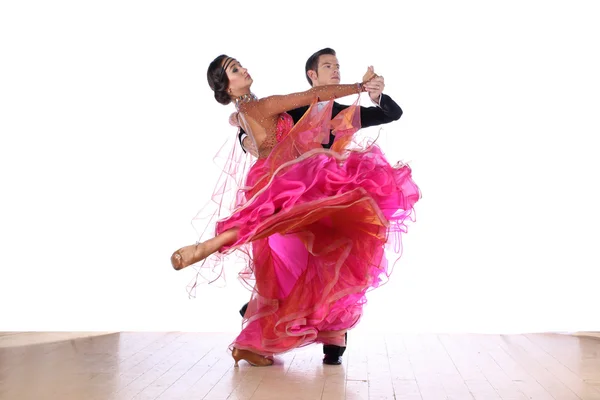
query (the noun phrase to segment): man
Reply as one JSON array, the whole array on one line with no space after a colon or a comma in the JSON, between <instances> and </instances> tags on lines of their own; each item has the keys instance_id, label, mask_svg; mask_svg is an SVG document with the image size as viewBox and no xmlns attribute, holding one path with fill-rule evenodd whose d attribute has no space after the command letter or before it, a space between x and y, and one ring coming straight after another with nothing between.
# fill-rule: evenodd
<instances>
[{"instance_id":1,"label":"man","mask_svg":"<svg viewBox=\"0 0 600 400\"><path fill-rule=\"evenodd\" d=\"M401 118L403 112L399 105L387 95L383 94L383 90L385 85L383 76L378 76L365 85L366 89L375 106L369 107L360 107L361 128L375 126L392 122ZM316 52L306 61L305 72L307 80L312 87L340 83L340 66L334 50L330 48L325 48ZM243 149L255 155L254 145L252 139L240 128L239 138ZM309 107L303 106L286 112L292 116L294 123L299 121ZM349 106L333 102L332 119L341 111ZM326 148L330 148L335 138L331 133L329 143L322 145Z\"/></svg>"},{"instance_id":2,"label":"man","mask_svg":"<svg viewBox=\"0 0 600 400\"><path fill-rule=\"evenodd\" d=\"M396 121L402 116L402 110L398 104L387 95L382 93L385 86L383 76L378 76L369 81L365 86L374 105L370 107L360 107L361 128L375 126ZM340 66L334 50L330 48L325 48L313 54L306 62L305 71L306 77L309 83L313 87L330 84L340 84ZM330 365L340 365L342 356L346 347L325 344L323 348L324 356L323 363ZM240 127L239 140L244 150L256 156L256 150L252 140ZM286 112L292 116L295 124L310 107L304 106ZM333 103L332 118L349 106ZM329 143L322 145L326 148L330 148L334 142L335 136L331 133ZM245 304L239 312L244 317L248 304ZM237 126L235 113L230 120L233 125Z\"/></svg>"}]
</instances>

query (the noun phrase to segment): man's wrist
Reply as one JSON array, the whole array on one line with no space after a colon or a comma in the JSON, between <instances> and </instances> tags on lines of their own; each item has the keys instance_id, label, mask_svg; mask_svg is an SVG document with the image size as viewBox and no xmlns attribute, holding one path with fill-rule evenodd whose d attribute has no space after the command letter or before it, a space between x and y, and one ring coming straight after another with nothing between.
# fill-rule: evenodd
<instances>
[{"instance_id":1,"label":"man's wrist","mask_svg":"<svg viewBox=\"0 0 600 400\"><path fill-rule=\"evenodd\" d=\"M382 105L380 105L382 97L382 94L380 94L377 99L378 100L375 100L371 97L370 97L372 102L377 106L381 107L380 106Z\"/></svg>"}]
</instances>

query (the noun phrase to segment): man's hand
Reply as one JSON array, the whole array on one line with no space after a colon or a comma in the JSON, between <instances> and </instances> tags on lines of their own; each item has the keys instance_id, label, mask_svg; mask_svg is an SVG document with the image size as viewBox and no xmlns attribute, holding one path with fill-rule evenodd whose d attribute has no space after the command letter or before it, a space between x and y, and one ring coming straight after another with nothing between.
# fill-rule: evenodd
<instances>
[{"instance_id":1,"label":"man's hand","mask_svg":"<svg viewBox=\"0 0 600 400\"><path fill-rule=\"evenodd\" d=\"M364 85L366 90L369 94L370 98L376 103L379 104L380 98L385 86L384 80L383 76L377 76Z\"/></svg>"},{"instance_id":2,"label":"man's hand","mask_svg":"<svg viewBox=\"0 0 600 400\"><path fill-rule=\"evenodd\" d=\"M254 146L254 141L248 136L247 136L243 139L242 144L243 148L249 153L255 157L258 157L258 152L255 145Z\"/></svg>"}]
</instances>

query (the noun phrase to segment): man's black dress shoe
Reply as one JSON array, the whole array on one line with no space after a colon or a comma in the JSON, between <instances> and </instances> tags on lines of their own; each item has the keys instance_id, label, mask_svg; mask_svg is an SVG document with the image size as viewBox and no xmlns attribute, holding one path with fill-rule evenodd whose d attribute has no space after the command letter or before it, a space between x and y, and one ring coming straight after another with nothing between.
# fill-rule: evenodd
<instances>
[{"instance_id":1,"label":"man's black dress shoe","mask_svg":"<svg viewBox=\"0 0 600 400\"><path fill-rule=\"evenodd\" d=\"M330 365L340 365L342 364L342 360L341 356L335 355L330 355L326 354L323 359L323 364Z\"/></svg>"}]
</instances>

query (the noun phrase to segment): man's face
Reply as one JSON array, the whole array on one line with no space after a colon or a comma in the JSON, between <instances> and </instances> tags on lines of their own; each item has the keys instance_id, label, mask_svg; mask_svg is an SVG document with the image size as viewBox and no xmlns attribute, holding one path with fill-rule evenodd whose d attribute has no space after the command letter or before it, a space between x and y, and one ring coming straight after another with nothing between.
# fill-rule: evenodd
<instances>
[{"instance_id":1,"label":"man's face","mask_svg":"<svg viewBox=\"0 0 600 400\"><path fill-rule=\"evenodd\" d=\"M313 86L318 86L332 84L340 84L340 66L337 57L332 55L321 55L318 62L317 75L316 80L313 79Z\"/></svg>"}]
</instances>

